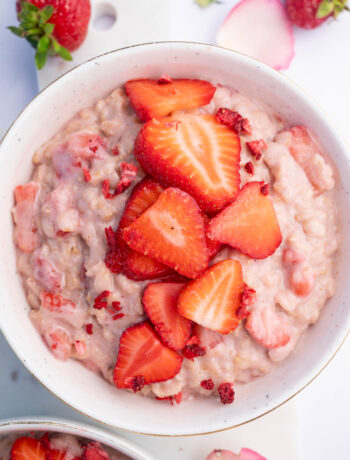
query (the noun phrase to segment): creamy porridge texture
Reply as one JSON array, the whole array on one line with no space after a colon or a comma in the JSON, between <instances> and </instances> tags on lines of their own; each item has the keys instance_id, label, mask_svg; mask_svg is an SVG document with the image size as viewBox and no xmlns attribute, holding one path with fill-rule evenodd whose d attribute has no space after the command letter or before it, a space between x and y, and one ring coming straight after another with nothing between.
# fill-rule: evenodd
<instances>
[{"instance_id":1,"label":"creamy porridge texture","mask_svg":"<svg viewBox=\"0 0 350 460\"><path fill-rule=\"evenodd\" d=\"M100 443L68 434L60 433L44 433L39 432L35 433L14 433L7 435L0 436L0 460L19 460L23 459L34 460L78 460L82 459L87 460L130 460L130 457L106 446L102 446Z\"/></svg>"},{"instance_id":2,"label":"creamy porridge texture","mask_svg":"<svg viewBox=\"0 0 350 460\"><path fill-rule=\"evenodd\" d=\"M235 203L244 200L244 192L254 199L253 186L260 187L264 210L276 221L267 228L274 232L273 249L266 255L249 256L249 251L234 249L216 235L222 230L221 220L215 227L216 218L198 189L190 190L178 182L167 184L185 190L165 189L164 180L155 187L151 179L150 188L155 197L135 217L155 203L151 221L155 228L169 225L176 229L176 222L169 224L172 215L156 213L163 197L167 204L186 195L196 220L196 203L185 191L192 195L212 220L207 234L217 241L209 266L230 259L238 261L233 269L242 274L244 282L241 286L241 315L237 314L235 325L228 334L205 326L186 312L177 325L185 330L188 322L188 341L183 353L169 350L169 361L179 359L179 368L169 379L160 378L143 381L144 372L138 372L129 388L160 398L175 396L177 401L199 395L217 394L220 385L247 382L268 372L291 353L303 332L317 320L324 305L335 289L334 258L338 243L336 210L332 192L334 185L333 173L316 142L304 127L291 127L260 103L231 88L216 85L216 90L210 102L202 107L188 106L186 111L174 111L167 123L180 132L190 116L202 117L200 123L210 123L221 107L240 113L243 118L235 135L241 146L237 172L241 190ZM198 264L198 275L192 276L179 269L176 276L173 264L165 257L152 262L152 275L148 280L139 275L131 263L134 252L129 248L131 268L123 271L118 268L118 244L127 247L126 243L116 231L133 188L146 175L134 156L134 141L143 125L136 115L123 88L118 88L93 107L82 110L54 137L33 154L34 168L30 183L16 189L14 215L18 267L31 310L31 319L56 358L63 360L74 358L113 384L119 380L114 376L121 334L129 327L146 319L142 298L147 285L163 279L176 284L176 299L188 278L202 277L201 260L191 250L185 251ZM138 249L139 239L131 241L130 225L135 218L122 225L131 247L149 255L148 250ZM175 235L170 244L179 244L182 235ZM160 122L152 120L146 123L154 130ZM196 249L210 243L198 238ZM141 330L151 337L155 333L151 327ZM226 129L225 120L217 119L217 124ZM219 205L222 210L233 199ZM146 228L149 214L143 213ZM200 140L205 135L198 129ZM118 387L128 387L123 381Z\"/></svg>"}]
</instances>

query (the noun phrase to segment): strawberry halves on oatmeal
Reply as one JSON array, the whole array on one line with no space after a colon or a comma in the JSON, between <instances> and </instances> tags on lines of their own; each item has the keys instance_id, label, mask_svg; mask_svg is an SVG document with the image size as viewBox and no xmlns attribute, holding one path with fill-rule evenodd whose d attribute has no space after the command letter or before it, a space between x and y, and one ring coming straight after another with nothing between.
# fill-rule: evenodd
<instances>
[{"instance_id":1,"label":"strawberry halves on oatmeal","mask_svg":"<svg viewBox=\"0 0 350 460\"><path fill-rule=\"evenodd\" d=\"M193 109L202 106L206 105L211 101L216 89L211 83L201 80L182 79L172 80L169 76L165 75L158 80L152 80L144 79L128 81L125 85L125 90L136 113L141 121L147 121L153 118L158 118L163 117L177 110Z\"/></svg>"},{"instance_id":2,"label":"strawberry halves on oatmeal","mask_svg":"<svg viewBox=\"0 0 350 460\"><path fill-rule=\"evenodd\" d=\"M34 182L30 182L24 185L20 185L15 188L15 199L16 205L13 211L14 221L16 225L14 233L15 241L19 249L24 252L32 252L38 245L39 239L35 225L34 216L35 201L39 191L39 185Z\"/></svg>"},{"instance_id":3,"label":"strawberry halves on oatmeal","mask_svg":"<svg viewBox=\"0 0 350 460\"><path fill-rule=\"evenodd\" d=\"M140 390L144 385L156 382L161 382L173 378L180 371L182 363L182 358L176 351L172 350L163 344L160 340L149 322L146 321L130 327L123 332L120 341L117 362L114 371L114 379L115 385L119 388L129 388L136 392Z\"/></svg>"}]
</instances>

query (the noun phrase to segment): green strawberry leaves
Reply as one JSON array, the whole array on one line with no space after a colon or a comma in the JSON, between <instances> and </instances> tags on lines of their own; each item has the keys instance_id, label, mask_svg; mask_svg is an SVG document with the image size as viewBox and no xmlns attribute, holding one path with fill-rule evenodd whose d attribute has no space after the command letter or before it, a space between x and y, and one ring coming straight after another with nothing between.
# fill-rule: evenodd
<instances>
[{"instance_id":1,"label":"green strawberry leaves","mask_svg":"<svg viewBox=\"0 0 350 460\"><path fill-rule=\"evenodd\" d=\"M69 61L73 59L70 53L65 47L61 46L53 36L55 24L48 22L54 13L54 9L52 5L47 5L41 9L29 2L23 1L21 4L21 10L18 15L20 23L18 27L11 26L7 28L17 36L24 38L36 49L35 60L36 66L39 70L43 68L46 63L48 56L59 56L63 59Z\"/></svg>"},{"instance_id":2,"label":"green strawberry leaves","mask_svg":"<svg viewBox=\"0 0 350 460\"><path fill-rule=\"evenodd\" d=\"M216 0L195 0L195 4L196 2L200 7L204 8L208 6L213 3L220 3L220 1Z\"/></svg>"},{"instance_id":3,"label":"green strawberry leaves","mask_svg":"<svg viewBox=\"0 0 350 460\"><path fill-rule=\"evenodd\" d=\"M317 18L320 19L327 17L332 14L335 18L336 17L345 9L346 10L350 10L347 6L347 0L322 0L318 8L316 15Z\"/></svg>"}]
</instances>

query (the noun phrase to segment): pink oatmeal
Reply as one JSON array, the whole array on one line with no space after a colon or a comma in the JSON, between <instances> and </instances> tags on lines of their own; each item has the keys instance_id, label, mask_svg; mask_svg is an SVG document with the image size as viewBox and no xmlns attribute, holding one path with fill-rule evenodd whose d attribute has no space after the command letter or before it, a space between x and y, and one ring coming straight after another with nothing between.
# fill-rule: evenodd
<instances>
[{"instance_id":1,"label":"pink oatmeal","mask_svg":"<svg viewBox=\"0 0 350 460\"><path fill-rule=\"evenodd\" d=\"M133 168L136 162L133 152L135 137L143 124L138 120L123 90L118 88L93 107L82 110L55 136L33 154L34 168L25 198L16 198L17 206L13 209L18 268L31 309L30 316L35 326L56 358L63 360L74 358L112 384L120 336L126 328L143 320L145 316L141 302L142 292L150 281L135 281L109 270L104 262L107 249L105 227L116 229L133 186L144 176L141 167ZM332 168L323 157L317 144L308 137L305 128L291 128L262 104L227 87L217 86L214 97L208 105L198 109L191 109L191 113L216 113L222 106L237 111L250 122L252 133L246 132L241 143L241 186L250 181L262 181L271 185L260 192L270 195L283 237L282 243L272 255L264 259L255 260L225 245L212 262L234 259L241 263L245 283L256 293L248 319L244 319L234 331L226 335L203 328L199 337L206 352L192 359L184 359L179 373L172 379L144 386L140 392L162 398L181 394L184 400L199 394L205 397L217 392L221 382L247 382L268 372L291 353L303 332L317 320L323 307L335 291L334 256L338 246L337 213L333 197L334 180Z\"/></svg>"}]
</instances>

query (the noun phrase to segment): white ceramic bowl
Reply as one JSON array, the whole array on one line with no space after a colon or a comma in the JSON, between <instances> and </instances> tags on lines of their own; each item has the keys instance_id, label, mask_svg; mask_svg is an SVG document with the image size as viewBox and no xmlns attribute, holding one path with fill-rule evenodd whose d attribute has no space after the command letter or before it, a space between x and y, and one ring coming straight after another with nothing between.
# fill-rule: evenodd
<instances>
[{"instance_id":1,"label":"white ceramic bowl","mask_svg":"<svg viewBox=\"0 0 350 460\"><path fill-rule=\"evenodd\" d=\"M243 55L208 45L187 43L155 43L126 48L100 56L81 65L56 81L36 97L20 115L3 140L0 152L1 259L0 270L0 324L9 343L20 359L45 387L72 407L97 420L116 427L143 433L167 435L179 435L211 432L239 425L260 416L278 406L296 394L322 370L338 349L346 335L350 320L349 299L350 287L347 270L350 260L350 213L349 204L350 178L347 146L322 110L299 88L278 72ZM91 105L130 78L156 77L165 72L175 77L195 77L214 80L220 83L235 87L252 96L261 99L291 124L303 124L309 127L332 158L339 173L336 195L341 225L341 246L338 262L337 287L336 293L323 310L320 320L308 330L292 355L267 376L236 388L236 402L231 405L218 404L217 398L191 400L175 407L117 389L73 360L64 363L56 360L46 347L29 320L27 303L17 273L10 211L13 204L13 190L15 186L27 181L32 169L31 159L34 150L50 137L81 108Z\"/></svg>"},{"instance_id":2,"label":"white ceramic bowl","mask_svg":"<svg viewBox=\"0 0 350 460\"><path fill-rule=\"evenodd\" d=\"M128 456L133 460L155 460L153 456L144 452L141 448L134 444L109 431L98 428L92 425L89 425L78 422L60 419L44 418L38 417L33 419L31 418L12 419L0 421L0 438L4 436L15 434L19 436L29 432L39 432L43 433L48 432L63 433L86 438L90 440L97 441Z\"/></svg>"}]
</instances>

